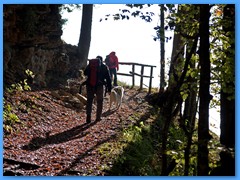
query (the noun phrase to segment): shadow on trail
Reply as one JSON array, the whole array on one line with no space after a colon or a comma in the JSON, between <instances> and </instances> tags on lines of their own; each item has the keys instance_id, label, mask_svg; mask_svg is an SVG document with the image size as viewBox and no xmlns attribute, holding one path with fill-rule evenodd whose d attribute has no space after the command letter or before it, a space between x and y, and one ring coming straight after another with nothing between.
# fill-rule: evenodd
<instances>
[{"instance_id":1,"label":"shadow on trail","mask_svg":"<svg viewBox=\"0 0 240 180\"><path fill-rule=\"evenodd\" d=\"M147 101L146 100L147 96L148 98L148 93L145 97L144 99L143 97L142 99L141 94L145 92L144 91L140 89L136 90L136 93L133 94L128 96L129 97L125 97L124 102L125 100L126 105L131 109L135 111L138 110L141 105L142 104ZM131 101L134 101L138 103L138 106L135 107L128 103L129 102Z\"/></svg>"},{"instance_id":2,"label":"shadow on trail","mask_svg":"<svg viewBox=\"0 0 240 180\"><path fill-rule=\"evenodd\" d=\"M85 124L74 127L66 131L53 135L52 136L47 133L46 132L46 137L38 137L32 138L30 142L22 147L23 150L32 151L34 151L48 144L57 144L69 141L74 139L81 138L87 135L89 133L84 132L84 131L98 122L95 121L89 124L85 123Z\"/></svg>"},{"instance_id":3,"label":"shadow on trail","mask_svg":"<svg viewBox=\"0 0 240 180\"><path fill-rule=\"evenodd\" d=\"M105 111L102 115L102 117L106 117L115 113L117 111L115 110L109 110Z\"/></svg>"},{"instance_id":4,"label":"shadow on trail","mask_svg":"<svg viewBox=\"0 0 240 180\"><path fill-rule=\"evenodd\" d=\"M107 142L112 139L116 137L116 135L113 135L108 138L102 140L98 142L97 143L97 144L90 148L86 151L83 153L78 155L71 163L68 167L62 170L55 175L56 176L62 176L68 174L68 175L71 174L76 174L77 172L78 171L71 173L71 169L77 165L77 164L81 163L81 159L82 159L87 156L89 156L90 152L97 148L98 147L106 142Z\"/></svg>"},{"instance_id":5,"label":"shadow on trail","mask_svg":"<svg viewBox=\"0 0 240 180\"><path fill-rule=\"evenodd\" d=\"M88 148L85 152L82 153L77 155L72 161L70 165L56 174L54 175L56 176L73 175L88 174L88 169L74 170L74 167L76 167L79 165L77 164L86 163L82 160L86 157L90 156L91 152L98 148L99 147L103 144L110 141L110 140L115 139L117 135L115 134L116 135L112 135L109 137L99 141L93 146ZM149 107L149 110L142 116L136 121L135 125L136 125L143 121L144 122L150 118L151 114L151 110ZM115 113L118 114L116 110L114 109L112 110L108 110L104 112L102 116L105 117L106 117ZM130 97L130 99L134 99L140 93L137 93ZM117 170L118 169L118 165L117 162L114 166L116 165ZM129 166L126 166L126 170L128 167ZM111 173L107 174L110 175L111 175ZM127 100L126 103L127 105ZM138 108L137 106L136 108ZM113 174L114 176L114 173Z\"/></svg>"},{"instance_id":6,"label":"shadow on trail","mask_svg":"<svg viewBox=\"0 0 240 180\"><path fill-rule=\"evenodd\" d=\"M129 97L127 97L129 98L125 100L127 101L136 100L137 94L138 96L141 92L139 89L137 92ZM126 95L125 94L125 96L126 96Z\"/></svg>"},{"instance_id":7,"label":"shadow on trail","mask_svg":"<svg viewBox=\"0 0 240 180\"><path fill-rule=\"evenodd\" d=\"M105 176L136 176L155 175L159 176L161 171L159 164L160 164L159 160L159 156L160 132L159 123L158 121L159 117L152 118L151 116L153 111L157 110L153 108L149 108L144 115L142 115L136 122L134 126L141 127L140 122L142 122L145 124L149 124L149 128L144 129L144 128L137 132L136 136L141 138L134 139L135 141L128 142L128 145L123 149L123 153L119 154L117 158L113 157L114 161L112 167L105 171Z\"/></svg>"}]
</instances>

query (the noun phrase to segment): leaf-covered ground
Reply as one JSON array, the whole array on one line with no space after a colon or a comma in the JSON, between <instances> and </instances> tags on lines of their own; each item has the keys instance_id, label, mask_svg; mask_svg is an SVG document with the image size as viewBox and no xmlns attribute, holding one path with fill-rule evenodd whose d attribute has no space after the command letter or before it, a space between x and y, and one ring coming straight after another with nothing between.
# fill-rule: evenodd
<instances>
[{"instance_id":1,"label":"leaf-covered ground","mask_svg":"<svg viewBox=\"0 0 240 180\"><path fill-rule=\"evenodd\" d=\"M86 116L85 108L81 110L74 108L67 108L61 100L58 100L52 96L50 90L46 90L27 92L19 92L15 95L5 97L5 102L15 107L14 112L20 119L22 123L15 124L15 130L10 134L5 134L3 147L4 151L4 175L45 176L74 175L105 175L103 169L103 161L105 161L98 151L97 148L105 142L116 141L116 138L122 129L135 123L133 116L137 113L144 116L149 106L145 100L146 92L140 92L135 89L125 89L125 95L121 109L117 111L108 111L109 103L109 96L107 95L104 100L104 104L103 117L101 121L95 123L95 106L93 109L92 123L86 125Z\"/></svg>"}]
</instances>

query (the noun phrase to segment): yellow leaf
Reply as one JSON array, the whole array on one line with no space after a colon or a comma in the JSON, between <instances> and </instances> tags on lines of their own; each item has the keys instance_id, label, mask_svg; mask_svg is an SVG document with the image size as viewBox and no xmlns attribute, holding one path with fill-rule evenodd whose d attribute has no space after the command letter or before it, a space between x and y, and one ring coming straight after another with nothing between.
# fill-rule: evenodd
<instances>
[{"instance_id":1,"label":"yellow leaf","mask_svg":"<svg viewBox=\"0 0 240 180\"><path fill-rule=\"evenodd\" d=\"M216 16L221 16L223 12L221 11L223 10L218 9L216 10L215 11Z\"/></svg>"}]
</instances>

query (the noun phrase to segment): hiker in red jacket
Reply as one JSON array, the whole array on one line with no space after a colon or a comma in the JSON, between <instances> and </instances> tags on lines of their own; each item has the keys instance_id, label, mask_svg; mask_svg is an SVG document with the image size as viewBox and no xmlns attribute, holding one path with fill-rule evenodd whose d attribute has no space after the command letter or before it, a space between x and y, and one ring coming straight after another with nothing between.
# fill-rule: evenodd
<instances>
[{"instance_id":1,"label":"hiker in red jacket","mask_svg":"<svg viewBox=\"0 0 240 180\"><path fill-rule=\"evenodd\" d=\"M112 88L110 75L108 67L104 64L102 62L102 57L98 55L96 59L94 59L90 60L89 63L84 71L84 75L88 76L87 77L86 85L87 87L87 100L86 115L87 113L86 123L90 123L91 121L91 117L92 107L94 96L96 93L97 102L96 121L100 121L101 119L103 106L104 88L105 84L106 86L106 91L110 93Z\"/></svg>"},{"instance_id":2,"label":"hiker in red jacket","mask_svg":"<svg viewBox=\"0 0 240 180\"><path fill-rule=\"evenodd\" d=\"M117 86L117 72L119 69L118 57L116 56L116 52L112 51L114 52L112 52L108 55L109 59L110 60L105 60L106 64L109 68L111 79L112 81L113 79L113 85L116 86Z\"/></svg>"}]
</instances>

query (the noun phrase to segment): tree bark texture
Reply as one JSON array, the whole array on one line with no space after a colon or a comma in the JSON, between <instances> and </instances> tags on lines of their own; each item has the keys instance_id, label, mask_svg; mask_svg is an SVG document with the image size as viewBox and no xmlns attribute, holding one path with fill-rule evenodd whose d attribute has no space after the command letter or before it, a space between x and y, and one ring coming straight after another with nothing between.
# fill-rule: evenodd
<instances>
[{"instance_id":1,"label":"tree bark texture","mask_svg":"<svg viewBox=\"0 0 240 180\"><path fill-rule=\"evenodd\" d=\"M199 52L200 60L200 88L199 92L200 100L199 112L198 133L198 161L197 165L198 173L199 176L204 176L208 175L209 169L209 161L208 157L209 151L208 152L209 130L209 105L211 98L209 90L210 86L210 55L209 50L210 46L209 37L209 24L210 10L210 6L206 4L202 4L204 5L200 5L200 24L199 28L200 38L200 48Z\"/></svg>"},{"instance_id":2,"label":"tree bark texture","mask_svg":"<svg viewBox=\"0 0 240 180\"><path fill-rule=\"evenodd\" d=\"M164 19L164 4L161 4L160 9L161 26L160 29L160 46L161 50L160 53L161 51L160 58L161 56L160 65L161 69L160 70L160 93L164 92L165 82L165 36Z\"/></svg>"},{"instance_id":3,"label":"tree bark texture","mask_svg":"<svg viewBox=\"0 0 240 180\"><path fill-rule=\"evenodd\" d=\"M87 65L87 61L90 47L91 37L92 20L93 8L93 4L83 4L82 15L82 20L81 25L80 36L78 46L78 54L80 62L80 67L83 67Z\"/></svg>"},{"instance_id":4,"label":"tree bark texture","mask_svg":"<svg viewBox=\"0 0 240 180\"><path fill-rule=\"evenodd\" d=\"M171 57L171 61L169 70L169 74L168 87L172 87L176 86L177 82L179 79L180 74L181 74L184 62L183 62L184 60L183 59L185 43L183 38L181 34L179 33L174 33L173 40L173 44ZM185 13L183 9L179 7L182 5L179 5L178 8L178 13ZM178 29L180 28L175 28Z\"/></svg>"},{"instance_id":5,"label":"tree bark texture","mask_svg":"<svg viewBox=\"0 0 240 180\"><path fill-rule=\"evenodd\" d=\"M190 60L193 54L196 49L198 40L198 36L197 35L194 41L189 54L187 54L184 66L183 71L180 76L178 81L172 83L172 86L169 86L165 93L166 95L166 101L160 111L160 117L162 117L162 121L164 122L163 126L162 135L162 170L161 175L167 176L166 175L170 173L168 172L167 171L168 167L167 169L168 164L167 159L167 153L166 155L167 149L167 140L170 124L171 126L172 118L176 116L180 109L179 107L181 106L180 101L181 103L180 89L184 82L187 73ZM175 106L178 105L177 107Z\"/></svg>"},{"instance_id":6,"label":"tree bark texture","mask_svg":"<svg viewBox=\"0 0 240 180\"><path fill-rule=\"evenodd\" d=\"M196 119L197 105L197 79L190 76L187 79L188 82L190 82L188 86L189 91L188 96L189 97L185 100L185 104L183 118L183 122L181 123L184 128L183 128L187 138L187 145L186 145L184 154L185 162L184 175L187 176L189 175L190 161L190 154L192 142L192 138L195 126ZM195 62L191 62L190 60L190 67L191 69L195 69ZM188 53L189 46L188 44L187 49L186 53L187 51ZM194 51L196 52L197 45L196 47L195 45L195 49Z\"/></svg>"},{"instance_id":7,"label":"tree bark texture","mask_svg":"<svg viewBox=\"0 0 240 180\"><path fill-rule=\"evenodd\" d=\"M220 138L220 142L227 147L231 147L231 148L235 147L235 98L233 99L229 99L229 97L233 95L225 91L221 90L221 107L221 116L220 114L221 122L220 127L221 131ZM228 27L223 26L223 30L224 30L226 34L230 32L233 33L235 32L235 5L233 4L229 4L231 5L226 5L224 9L224 19L226 19L229 24ZM235 61L234 56L236 55L229 52L226 52L227 58L232 57L232 61ZM225 85L225 86L230 87L234 87L235 82L230 82ZM232 43L230 48L234 50L235 48L235 43ZM232 76L234 76L235 72L232 72ZM223 64L225 61L224 59ZM225 72L221 73L224 74L224 73Z\"/></svg>"}]
</instances>

